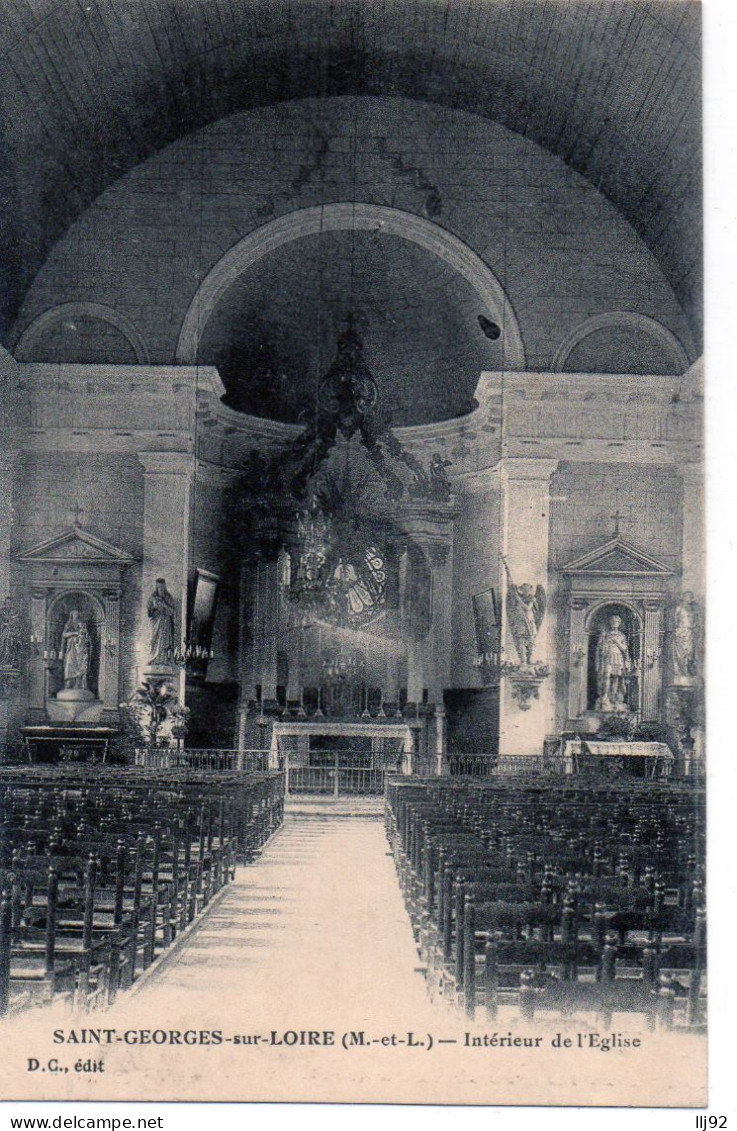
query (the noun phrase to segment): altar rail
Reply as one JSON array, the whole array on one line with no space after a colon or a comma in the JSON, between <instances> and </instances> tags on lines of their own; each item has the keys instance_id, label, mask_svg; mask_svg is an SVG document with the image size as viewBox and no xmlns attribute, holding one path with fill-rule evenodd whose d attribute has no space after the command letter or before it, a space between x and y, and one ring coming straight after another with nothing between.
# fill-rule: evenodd
<instances>
[{"instance_id":1,"label":"altar rail","mask_svg":"<svg viewBox=\"0 0 737 1131\"><path fill-rule=\"evenodd\" d=\"M329 767L290 767L286 774L286 794L332 795L337 796L353 795L374 796L383 795L385 782L385 771L381 769Z\"/></svg>"},{"instance_id":2,"label":"altar rail","mask_svg":"<svg viewBox=\"0 0 737 1131\"><path fill-rule=\"evenodd\" d=\"M444 772L451 776L482 778L490 777L497 763L497 758L493 755L487 755L474 753L452 752L443 756L443 766Z\"/></svg>"},{"instance_id":3,"label":"altar rail","mask_svg":"<svg viewBox=\"0 0 737 1131\"><path fill-rule=\"evenodd\" d=\"M269 752L262 750L240 750L224 748L185 748L180 750L173 748L150 747L137 749L135 765L155 769L187 768L199 770L257 772L266 772L269 768Z\"/></svg>"}]
</instances>

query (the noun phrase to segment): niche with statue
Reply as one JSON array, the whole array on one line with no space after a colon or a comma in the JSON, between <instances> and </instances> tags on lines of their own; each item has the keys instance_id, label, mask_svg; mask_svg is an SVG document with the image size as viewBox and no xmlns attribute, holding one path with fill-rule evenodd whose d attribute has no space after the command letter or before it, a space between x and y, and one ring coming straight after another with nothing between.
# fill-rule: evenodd
<instances>
[{"instance_id":1,"label":"niche with statue","mask_svg":"<svg viewBox=\"0 0 737 1131\"><path fill-rule=\"evenodd\" d=\"M30 593L30 630L28 722L32 724L116 725L118 720L120 632L120 607L124 571L133 559L126 553L79 528L30 548L16 559L22 564Z\"/></svg>"},{"instance_id":2,"label":"niche with statue","mask_svg":"<svg viewBox=\"0 0 737 1131\"><path fill-rule=\"evenodd\" d=\"M566 564L561 570L567 590L568 616L568 705L566 729L579 732L596 731L605 719L651 723L662 721L664 708L663 687L664 612L669 599L672 570L616 533L607 542Z\"/></svg>"},{"instance_id":3,"label":"niche with statue","mask_svg":"<svg viewBox=\"0 0 737 1131\"><path fill-rule=\"evenodd\" d=\"M604 714L636 715L640 713L640 682L641 621L637 613L627 604L620 601L605 603L595 608L587 621L587 709Z\"/></svg>"},{"instance_id":4,"label":"niche with statue","mask_svg":"<svg viewBox=\"0 0 737 1131\"><path fill-rule=\"evenodd\" d=\"M47 712L52 722L98 722L102 716L103 703L99 696L100 666L100 642L105 623L105 608L97 597L80 590L58 594L49 602L45 654L47 669Z\"/></svg>"}]
</instances>

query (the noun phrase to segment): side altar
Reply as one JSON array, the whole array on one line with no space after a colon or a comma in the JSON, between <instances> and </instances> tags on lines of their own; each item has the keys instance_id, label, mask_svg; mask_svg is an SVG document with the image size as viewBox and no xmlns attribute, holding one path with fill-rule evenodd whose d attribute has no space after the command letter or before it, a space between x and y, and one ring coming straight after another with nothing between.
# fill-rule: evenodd
<instances>
[{"instance_id":1,"label":"side altar","mask_svg":"<svg viewBox=\"0 0 737 1131\"><path fill-rule=\"evenodd\" d=\"M56 537L33 546L16 557L23 567L30 598L30 645L28 659L28 713L21 733L29 760L46 760L94 758L105 760L110 742L118 730L120 642L120 607L125 571L134 559L117 547L76 526Z\"/></svg>"}]
</instances>

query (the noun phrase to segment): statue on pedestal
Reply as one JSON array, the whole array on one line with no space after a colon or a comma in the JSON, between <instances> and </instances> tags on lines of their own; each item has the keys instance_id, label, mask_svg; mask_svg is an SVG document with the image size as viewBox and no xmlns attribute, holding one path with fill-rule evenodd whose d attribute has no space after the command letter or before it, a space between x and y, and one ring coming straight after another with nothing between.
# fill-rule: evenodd
<instances>
[{"instance_id":1,"label":"statue on pedestal","mask_svg":"<svg viewBox=\"0 0 737 1131\"><path fill-rule=\"evenodd\" d=\"M507 600L507 610L509 626L521 664L530 667L533 662L533 652L539 629L544 619L546 607L546 592L544 586L538 584L535 589L528 583L517 586L513 580L506 559L502 558L508 577Z\"/></svg>"},{"instance_id":2,"label":"statue on pedestal","mask_svg":"<svg viewBox=\"0 0 737 1131\"><path fill-rule=\"evenodd\" d=\"M152 626L151 633L149 665L171 667L175 646L175 630L176 602L168 590L164 578L158 578L147 605L147 613Z\"/></svg>"},{"instance_id":3,"label":"statue on pedestal","mask_svg":"<svg viewBox=\"0 0 737 1131\"><path fill-rule=\"evenodd\" d=\"M690 683L697 674L697 663L698 639L700 626L699 610L691 591L685 591L681 596L674 610L671 649L674 683L679 684Z\"/></svg>"},{"instance_id":4,"label":"statue on pedestal","mask_svg":"<svg viewBox=\"0 0 737 1131\"><path fill-rule=\"evenodd\" d=\"M65 690L88 691L88 673L91 655L91 639L89 631L81 616L80 611L76 608L71 610L62 632L61 648L63 663L63 681Z\"/></svg>"},{"instance_id":5,"label":"statue on pedestal","mask_svg":"<svg viewBox=\"0 0 737 1131\"><path fill-rule=\"evenodd\" d=\"M612 615L608 621L608 626L602 630L597 640L595 658L598 699L596 705L596 709L603 712L625 712L627 708L627 678L632 669L632 664L627 637L621 629L622 619L617 615Z\"/></svg>"}]
</instances>

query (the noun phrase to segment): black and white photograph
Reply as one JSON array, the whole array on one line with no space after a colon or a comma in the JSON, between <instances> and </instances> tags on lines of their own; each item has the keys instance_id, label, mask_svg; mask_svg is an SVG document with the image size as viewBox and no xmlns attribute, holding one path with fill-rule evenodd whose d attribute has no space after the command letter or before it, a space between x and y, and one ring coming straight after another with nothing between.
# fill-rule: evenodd
<instances>
[{"instance_id":1,"label":"black and white photograph","mask_svg":"<svg viewBox=\"0 0 737 1131\"><path fill-rule=\"evenodd\" d=\"M0 0L0 1039L0 1097L20 1101L214 1101L702 1108L707 1104L706 642L702 190L702 5L687 0Z\"/></svg>"}]
</instances>

